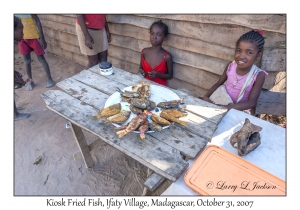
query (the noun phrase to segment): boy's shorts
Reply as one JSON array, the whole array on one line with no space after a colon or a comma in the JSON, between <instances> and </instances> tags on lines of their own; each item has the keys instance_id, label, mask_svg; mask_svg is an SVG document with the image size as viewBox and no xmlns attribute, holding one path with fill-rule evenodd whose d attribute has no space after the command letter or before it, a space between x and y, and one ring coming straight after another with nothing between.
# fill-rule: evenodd
<instances>
[{"instance_id":1,"label":"boy's shorts","mask_svg":"<svg viewBox=\"0 0 300 210\"><path fill-rule=\"evenodd\" d=\"M43 55L45 54L45 50L42 47L38 39L23 39L22 41L18 42L19 50L20 54L23 55L30 54L31 51L34 51L36 55Z\"/></svg>"}]
</instances>

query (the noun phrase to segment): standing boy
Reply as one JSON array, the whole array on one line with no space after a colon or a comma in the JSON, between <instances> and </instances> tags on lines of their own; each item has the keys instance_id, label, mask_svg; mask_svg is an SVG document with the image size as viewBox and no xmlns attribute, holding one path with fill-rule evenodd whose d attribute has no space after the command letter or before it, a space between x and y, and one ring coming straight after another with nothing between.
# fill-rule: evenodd
<instances>
[{"instance_id":1,"label":"standing boy","mask_svg":"<svg viewBox=\"0 0 300 210\"><path fill-rule=\"evenodd\" d=\"M31 65L31 57L30 55L31 51L34 51L39 61L42 65L45 71L48 81L45 87L48 88L53 86L55 82L52 79L50 71L49 66L44 56L46 47L47 49L47 44L44 37L42 26L38 17L36 14L20 14L15 16L20 18L23 24L24 28L23 30L24 36L22 41L18 42L19 50L24 59L26 67L26 71L28 78L28 84L25 90L32 90L34 87L34 83L32 78Z\"/></svg>"}]
</instances>

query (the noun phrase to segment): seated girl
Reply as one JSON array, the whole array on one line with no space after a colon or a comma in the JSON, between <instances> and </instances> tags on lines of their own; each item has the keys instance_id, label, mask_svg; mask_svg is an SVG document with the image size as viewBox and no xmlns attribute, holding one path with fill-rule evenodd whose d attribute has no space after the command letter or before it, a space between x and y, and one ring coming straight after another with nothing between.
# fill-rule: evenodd
<instances>
[{"instance_id":1,"label":"seated girl","mask_svg":"<svg viewBox=\"0 0 300 210\"><path fill-rule=\"evenodd\" d=\"M152 46L148 48L143 49L141 53L141 58L139 72L147 79L153 81L162 85L167 86L167 80L172 79L173 75L173 64L172 55L164 49L162 48L162 44L164 40L168 34L168 27L161 21L157 21L152 24L150 28L150 42Z\"/></svg>"},{"instance_id":2,"label":"seated girl","mask_svg":"<svg viewBox=\"0 0 300 210\"><path fill-rule=\"evenodd\" d=\"M253 30L246 33L240 37L237 41L236 45L234 61L229 63L226 67L223 73L219 79L208 91L203 98L206 101L213 103L210 99L215 90L225 83L225 88L233 103L228 105L222 105L228 109L233 108L239 110L247 110L251 109L251 114L254 114L254 108L256 104L266 77L268 74L264 71L258 68L254 63L261 57L264 45L263 31L255 31Z\"/></svg>"}]
</instances>

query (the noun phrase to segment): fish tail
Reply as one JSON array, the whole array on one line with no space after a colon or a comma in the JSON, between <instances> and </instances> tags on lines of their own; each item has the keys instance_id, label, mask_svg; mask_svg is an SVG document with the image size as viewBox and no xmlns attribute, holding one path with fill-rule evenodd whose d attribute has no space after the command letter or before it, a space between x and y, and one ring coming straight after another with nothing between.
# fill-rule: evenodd
<instances>
[{"instance_id":1,"label":"fish tail","mask_svg":"<svg viewBox=\"0 0 300 210\"><path fill-rule=\"evenodd\" d=\"M145 134L144 133L140 133L140 137L143 139L145 139Z\"/></svg>"},{"instance_id":2,"label":"fish tail","mask_svg":"<svg viewBox=\"0 0 300 210\"><path fill-rule=\"evenodd\" d=\"M186 127L188 126L187 123L179 120L178 123Z\"/></svg>"},{"instance_id":3,"label":"fish tail","mask_svg":"<svg viewBox=\"0 0 300 210\"><path fill-rule=\"evenodd\" d=\"M115 133L119 134L118 135L118 138L120 138L127 134L128 132L125 131L127 130L122 130Z\"/></svg>"},{"instance_id":4,"label":"fish tail","mask_svg":"<svg viewBox=\"0 0 300 210\"><path fill-rule=\"evenodd\" d=\"M93 119L96 120L100 118L100 116L98 114L97 116L93 116Z\"/></svg>"}]
</instances>

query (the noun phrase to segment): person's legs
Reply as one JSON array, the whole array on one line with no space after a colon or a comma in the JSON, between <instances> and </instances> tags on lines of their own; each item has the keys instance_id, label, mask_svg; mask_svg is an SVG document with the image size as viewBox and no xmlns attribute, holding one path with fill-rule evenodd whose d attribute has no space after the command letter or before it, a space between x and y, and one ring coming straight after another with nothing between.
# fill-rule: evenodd
<instances>
[{"instance_id":1,"label":"person's legs","mask_svg":"<svg viewBox=\"0 0 300 210\"><path fill-rule=\"evenodd\" d=\"M30 113L18 113L17 108L14 100L14 120L19 120L24 119L30 116Z\"/></svg>"},{"instance_id":2,"label":"person's legs","mask_svg":"<svg viewBox=\"0 0 300 210\"><path fill-rule=\"evenodd\" d=\"M98 64L98 54L94 55L90 55L86 56L88 57L88 63L86 67L86 69L88 69Z\"/></svg>"},{"instance_id":3,"label":"person's legs","mask_svg":"<svg viewBox=\"0 0 300 210\"><path fill-rule=\"evenodd\" d=\"M98 54L100 63L104 61L107 61L108 51L108 50L101 52Z\"/></svg>"},{"instance_id":4,"label":"person's legs","mask_svg":"<svg viewBox=\"0 0 300 210\"><path fill-rule=\"evenodd\" d=\"M26 69L26 71L28 78L29 82L26 88L26 90L32 90L34 86L33 80L32 79L31 64L31 58L30 53L28 54L23 55L24 60Z\"/></svg>"},{"instance_id":5,"label":"person's legs","mask_svg":"<svg viewBox=\"0 0 300 210\"><path fill-rule=\"evenodd\" d=\"M45 55L37 55L39 61L42 65L45 71L48 81L46 87L47 88L52 87L55 83L52 78L51 75L49 66L44 56Z\"/></svg>"}]
</instances>

